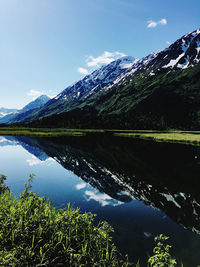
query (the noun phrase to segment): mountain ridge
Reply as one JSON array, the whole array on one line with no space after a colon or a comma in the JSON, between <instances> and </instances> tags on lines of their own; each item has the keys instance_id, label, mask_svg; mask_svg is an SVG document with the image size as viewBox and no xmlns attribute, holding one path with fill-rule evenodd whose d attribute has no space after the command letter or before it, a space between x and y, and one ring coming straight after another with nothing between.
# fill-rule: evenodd
<instances>
[{"instance_id":1,"label":"mountain ridge","mask_svg":"<svg viewBox=\"0 0 200 267\"><path fill-rule=\"evenodd\" d=\"M11 112L1 118L0 119L0 123L12 123L17 122L23 119L24 116L26 116L35 109L39 108L40 107L46 103L50 100L50 97L49 97L45 95L42 95L38 97L37 98L30 102L26 105L20 110L16 110L15 112Z\"/></svg>"},{"instance_id":2,"label":"mountain ridge","mask_svg":"<svg viewBox=\"0 0 200 267\"><path fill-rule=\"evenodd\" d=\"M31 125L35 125L39 127L42 123L47 126L68 127L85 127L131 128L169 128L173 127L178 128L194 128L200 126L200 111L197 107L199 103L196 99L200 98L200 82L198 78L200 61L200 29L184 35L164 50L152 53L141 59L136 60L131 57L122 57L99 69L94 71L79 81L68 87L55 97L41 107L27 114L23 118L22 122L27 122ZM172 109L176 118L175 123L173 123L172 115L170 109ZM186 117L185 123L181 117L181 109ZM195 105L196 114L192 114L192 109ZM176 107L176 100L177 101L180 111ZM192 124L188 123L192 116ZM193 125L195 120L199 121Z\"/></svg>"},{"instance_id":3,"label":"mountain ridge","mask_svg":"<svg viewBox=\"0 0 200 267\"><path fill-rule=\"evenodd\" d=\"M17 112L18 110L19 109L8 108L0 107L0 118L1 118L11 113Z\"/></svg>"}]
</instances>

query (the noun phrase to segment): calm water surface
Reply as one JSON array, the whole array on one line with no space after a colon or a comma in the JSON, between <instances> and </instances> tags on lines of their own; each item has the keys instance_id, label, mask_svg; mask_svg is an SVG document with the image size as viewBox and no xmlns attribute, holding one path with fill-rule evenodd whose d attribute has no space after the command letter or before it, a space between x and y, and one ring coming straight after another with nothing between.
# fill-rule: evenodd
<instances>
[{"instance_id":1,"label":"calm water surface","mask_svg":"<svg viewBox=\"0 0 200 267\"><path fill-rule=\"evenodd\" d=\"M128 254L131 261L136 262L139 257L143 267L148 253L152 254L154 244L153 237L161 233L171 237L169 243L173 244L173 254L180 262L180 258L185 265L190 267L200 265L200 196L199 192L200 186L200 148L193 146L155 143L133 140L134 139L101 137L97 136L90 137L46 138L16 137L0 136L0 173L7 175L7 184L16 196L23 191L24 185L30 173L34 173L36 176L33 182L33 191L37 191L39 195L49 197L56 207L64 209L69 201L72 207L80 207L82 211L91 211L97 214L97 220L107 220L115 230L113 237L115 242L123 254Z\"/></svg>"}]
</instances>

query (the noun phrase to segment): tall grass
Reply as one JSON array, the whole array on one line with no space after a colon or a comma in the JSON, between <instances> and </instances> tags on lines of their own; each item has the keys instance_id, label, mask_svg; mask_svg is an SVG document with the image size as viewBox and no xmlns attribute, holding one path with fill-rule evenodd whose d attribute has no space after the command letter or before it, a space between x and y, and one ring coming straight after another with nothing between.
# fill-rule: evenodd
<instances>
[{"instance_id":1,"label":"tall grass","mask_svg":"<svg viewBox=\"0 0 200 267\"><path fill-rule=\"evenodd\" d=\"M123 259L112 242L110 234L113 230L105 221L96 226L94 224L94 215L90 213L81 214L79 209L72 209L69 204L66 209L60 210L56 210L47 199L39 196L31 191L31 183L34 175L31 175L27 184L25 184L25 189L20 195L18 199L14 198L12 194L4 183L6 176L0 176L0 266L53 266L122 266L128 266L127 260Z\"/></svg>"}]
</instances>

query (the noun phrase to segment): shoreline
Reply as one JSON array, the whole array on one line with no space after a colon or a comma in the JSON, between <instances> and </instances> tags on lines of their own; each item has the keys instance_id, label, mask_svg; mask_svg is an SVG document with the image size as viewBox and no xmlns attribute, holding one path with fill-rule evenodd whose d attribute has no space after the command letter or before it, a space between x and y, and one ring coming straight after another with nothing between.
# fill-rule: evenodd
<instances>
[{"instance_id":1,"label":"shoreline","mask_svg":"<svg viewBox=\"0 0 200 267\"><path fill-rule=\"evenodd\" d=\"M190 145L200 146L200 131L170 131L148 130L127 130L105 129L74 129L54 128L48 129L50 128L10 128L6 127L4 128L0 128L0 135L16 136L19 135L24 136L43 137L76 136L78 137L98 134L99 135L107 135L115 137L122 137L138 139L153 141L157 142L174 143L178 143Z\"/></svg>"}]
</instances>

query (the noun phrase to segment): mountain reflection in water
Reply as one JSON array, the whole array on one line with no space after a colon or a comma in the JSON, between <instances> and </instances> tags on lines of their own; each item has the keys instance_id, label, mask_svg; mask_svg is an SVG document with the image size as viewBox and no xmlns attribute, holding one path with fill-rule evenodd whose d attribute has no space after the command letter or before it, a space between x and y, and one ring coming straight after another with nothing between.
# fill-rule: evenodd
<instances>
[{"instance_id":1,"label":"mountain reflection in water","mask_svg":"<svg viewBox=\"0 0 200 267\"><path fill-rule=\"evenodd\" d=\"M71 171L85 182L89 184L100 192L104 193L113 199L117 200L119 204L122 202L129 202L136 199L147 205L160 210L170 217L173 221L194 232L200 235L200 196L199 192L200 156L200 148L195 146L190 146L174 144L155 143L148 141L142 141L124 138L113 138L106 136L91 135L84 137L35 138L18 136L14 137L1 137L0 142L0 146L20 144L22 146L41 161L47 160L49 157L54 159L66 169ZM151 233L145 232L144 236L149 237ZM92 194L88 192L89 198L95 198Z\"/></svg>"}]
</instances>

